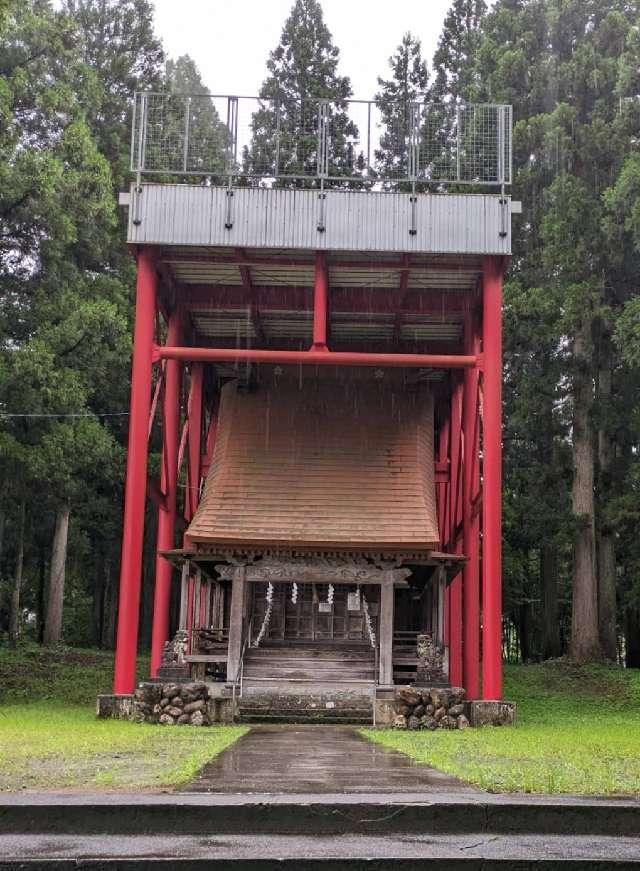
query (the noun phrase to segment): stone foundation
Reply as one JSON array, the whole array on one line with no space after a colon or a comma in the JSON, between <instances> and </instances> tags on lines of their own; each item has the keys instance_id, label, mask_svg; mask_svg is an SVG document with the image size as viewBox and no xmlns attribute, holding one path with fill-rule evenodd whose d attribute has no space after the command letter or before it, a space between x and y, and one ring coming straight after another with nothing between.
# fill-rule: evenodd
<instances>
[{"instance_id":1,"label":"stone foundation","mask_svg":"<svg viewBox=\"0 0 640 871\"><path fill-rule=\"evenodd\" d=\"M399 687L394 692L393 706L395 714L392 728L413 730L424 729L432 731L438 729L463 729L471 725L466 714L465 693L464 689L439 687L433 688Z\"/></svg>"},{"instance_id":2,"label":"stone foundation","mask_svg":"<svg viewBox=\"0 0 640 871\"><path fill-rule=\"evenodd\" d=\"M192 682L181 684L176 683L142 682L136 689L134 695L132 718L135 722L157 723L161 725L185 725L202 726L210 724L208 712L209 691L206 683Z\"/></svg>"}]
</instances>

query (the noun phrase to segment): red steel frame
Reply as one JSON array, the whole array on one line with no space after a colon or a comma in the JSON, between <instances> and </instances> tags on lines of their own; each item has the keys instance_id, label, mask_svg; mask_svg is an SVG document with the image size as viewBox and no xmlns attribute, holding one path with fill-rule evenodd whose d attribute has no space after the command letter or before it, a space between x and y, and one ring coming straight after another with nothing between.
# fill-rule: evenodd
<instances>
[{"instance_id":1,"label":"red steel frame","mask_svg":"<svg viewBox=\"0 0 640 871\"><path fill-rule=\"evenodd\" d=\"M161 488L164 498L158 512L157 545L151 648L151 674L154 678L161 661L163 646L169 635L169 619L172 571L172 565L159 554L174 547L177 498L178 456L178 438L180 401L181 363L174 359L166 362L163 405L163 443L161 477ZM167 343L179 342L182 338L182 320L180 311L176 309L169 316Z\"/></svg>"},{"instance_id":2,"label":"red steel frame","mask_svg":"<svg viewBox=\"0 0 640 871\"><path fill-rule=\"evenodd\" d=\"M501 426L502 334L501 313L504 258L484 257L481 307L476 311L472 300L465 303L464 354L385 353L330 351L328 340L330 295L325 253L316 253L313 307L313 342L309 351L181 347L182 320L178 308L169 314L166 345L160 346L153 341L157 302L157 275L153 248L143 247L138 253L138 268L130 414L114 688L114 693L131 693L134 688L139 609L153 362L164 366L162 495L159 508L158 551L174 548L180 447L178 441L182 371L185 364L190 364L190 386L185 425L188 463L184 516L188 522L197 508L201 482L209 470L217 426L217 407L209 409L204 452L202 448L204 362L226 361L277 364L439 368L450 370L451 386L448 404L441 408L437 468L437 506L443 551L466 554L465 569L452 582L446 597L445 637L449 645L451 683L464 685L469 698L500 699L502 692L501 634ZM171 568L167 560L157 557L152 640L152 675L156 672L168 634ZM258 311L248 270L242 278L252 306L252 315L260 328ZM193 578L189 583L189 612L193 613ZM480 629L482 624L482 688L480 682ZM233 262L243 264L240 250ZM453 294L454 305L459 311L459 298Z\"/></svg>"}]
</instances>

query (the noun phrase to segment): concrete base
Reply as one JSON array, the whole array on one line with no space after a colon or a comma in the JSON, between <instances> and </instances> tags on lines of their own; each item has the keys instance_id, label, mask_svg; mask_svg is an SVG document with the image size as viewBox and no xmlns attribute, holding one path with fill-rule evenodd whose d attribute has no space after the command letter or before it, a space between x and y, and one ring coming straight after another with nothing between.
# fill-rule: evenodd
<instances>
[{"instance_id":1,"label":"concrete base","mask_svg":"<svg viewBox=\"0 0 640 871\"><path fill-rule=\"evenodd\" d=\"M468 716L471 727L478 727L488 725L496 726L509 725L514 725L516 718L516 707L515 703L502 701L477 700L468 703L468 707L469 711Z\"/></svg>"},{"instance_id":2,"label":"concrete base","mask_svg":"<svg viewBox=\"0 0 640 871\"><path fill-rule=\"evenodd\" d=\"M97 696L96 714L98 718L127 719L131 719L133 711L133 694L102 694Z\"/></svg>"}]
</instances>

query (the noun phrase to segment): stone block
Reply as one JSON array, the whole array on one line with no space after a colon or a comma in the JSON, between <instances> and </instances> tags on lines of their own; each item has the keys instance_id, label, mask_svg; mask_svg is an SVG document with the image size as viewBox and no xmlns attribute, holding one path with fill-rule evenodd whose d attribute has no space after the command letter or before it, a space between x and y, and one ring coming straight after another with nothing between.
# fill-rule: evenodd
<instances>
[{"instance_id":1,"label":"stone block","mask_svg":"<svg viewBox=\"0 0 640 871\"><path fill-rule=\"evenodd\" d=\"M515 703L502 701L484 700L476 700L468 703L468 718L471 726L478 727L488 725L496 726L507 725L514 725L516 717L516 707Z\"/></svg>"},{"instance_id":2,"label":"stone block","mask_svg":"<svg viewBox=\"0 0 640 871\"><path fill-rule=\"evenodd\" d=\"M134 698L133 694L102 694L97 696L96 713L97 718L131 719L133 712L133 708Z\"/></svg>"}]
</instances>

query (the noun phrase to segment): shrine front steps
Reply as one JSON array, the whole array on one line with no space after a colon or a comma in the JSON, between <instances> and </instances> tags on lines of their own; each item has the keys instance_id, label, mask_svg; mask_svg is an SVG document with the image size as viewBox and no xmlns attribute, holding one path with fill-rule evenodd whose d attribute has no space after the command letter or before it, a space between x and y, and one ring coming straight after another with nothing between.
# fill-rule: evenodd
<instances>
[{"instance_id":1,"label":"shrine front steps","mask_svg":"<svg viewBox=\"0 0 640 871\"><path fill-rule=\"evenodd\" d=\"M351 646L343 645L336 647L328 642L324 644L304 645L298 644L277 646L272 643L264 647L249 649L245 655L243 670L244 679L255 682L266 681L299 682L348 685L354 683L373 683L375 678L375 657L372 648L363 645Z\"/></svg>"},{"instance_id":2,"label":"shrine front steps","mask_svg":"<svg viewBox=\"0 0 640 871\"><path fill-rule=\"evenodd\" d=\"M284 684L276 682L263 682L259 684L243 684L243 696L238 701L238 720L243 723L274 723L352 725L371 725L373 721L373 685L364 684L347 688L336 685L319 686L317 681L307 685L302 681L295 684Z\"/></svg>"}]
</instances>

